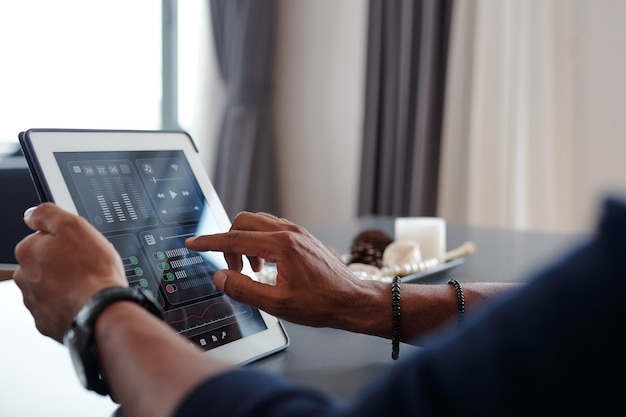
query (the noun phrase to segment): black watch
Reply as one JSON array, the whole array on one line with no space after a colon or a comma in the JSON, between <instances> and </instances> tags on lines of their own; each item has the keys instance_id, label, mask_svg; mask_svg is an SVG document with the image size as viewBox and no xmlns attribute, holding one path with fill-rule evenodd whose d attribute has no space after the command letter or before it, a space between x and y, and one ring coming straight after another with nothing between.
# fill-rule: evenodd
<instances>
[{"instance_id":1,"label":"black watch","mask_svg":"<svg viewBox=\"0 0 626 417\"><path fill-rule=\"evenodd\" d=\"M68 330L64 336L64 344L68 347L74 367L80 381L85 388L92 390L102 395L111 394L108 385L102 374L100 363L94 340L94 325L98 317L107 307L116 302L124 300L135 302L149 310L153 314L162 319L162 313L152 295L139 288L119 287L112 287L104 289L93 295L77 314Z\"/></svg>"}]
</instances>

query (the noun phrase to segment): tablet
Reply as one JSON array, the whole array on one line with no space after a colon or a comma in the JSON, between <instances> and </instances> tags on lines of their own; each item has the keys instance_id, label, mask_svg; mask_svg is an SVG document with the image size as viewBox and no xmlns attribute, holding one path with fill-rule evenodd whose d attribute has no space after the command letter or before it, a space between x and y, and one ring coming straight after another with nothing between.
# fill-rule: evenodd
<instances>
[{"instance_id":1,"label":"tablet","mask_svg":"<svg viewBox=\"0 0 626 417\"><path fill-rule=\"evenodd\" d=\"M227 268L223 253L189 251L183 243L189 237L228 231L231 223L202 164L193 139L185 132L165 131L31 129L19 134L19 140L41 201L50 201L67 210L85 218L113 244L122 258L129 285L143 288L154 296L163 311L166 322L183 336L212 355L235 364L244 364L286 348L290 341L279 319L256 308L236 302L220 291L213 282L214 271ZM257 279L246 260L243 273Z\"/></svg>"}]
</instances>

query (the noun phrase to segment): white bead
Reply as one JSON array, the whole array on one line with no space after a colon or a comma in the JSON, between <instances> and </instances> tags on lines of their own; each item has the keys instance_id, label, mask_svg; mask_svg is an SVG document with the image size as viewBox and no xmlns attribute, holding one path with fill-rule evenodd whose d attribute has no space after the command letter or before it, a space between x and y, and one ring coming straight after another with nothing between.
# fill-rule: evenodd
<instances>
[{"instance_id":1,"label":"white bead","mask_svg":"<svg viewBox=\"0 0 626 417\"><path fill-rule=\"evenodd\" d=\"M422 259L419 243L413 240L406 239L404 240L394 241L387 246L384 251L382 257L382 265L390 267L397 265L405 265L420 262Z\"/></svg>"},{"instance_id":2,"label":"white bead","mask_svg":"<svg viewBox=\"0 0 626 417\"><path fill-rule=\"evenodd\" d=\"M353 263L348 265L348 267L359 279L364 280L378 280L381 275L381 271L373 265L358 263Z\"/></svg>"}]
</instances>

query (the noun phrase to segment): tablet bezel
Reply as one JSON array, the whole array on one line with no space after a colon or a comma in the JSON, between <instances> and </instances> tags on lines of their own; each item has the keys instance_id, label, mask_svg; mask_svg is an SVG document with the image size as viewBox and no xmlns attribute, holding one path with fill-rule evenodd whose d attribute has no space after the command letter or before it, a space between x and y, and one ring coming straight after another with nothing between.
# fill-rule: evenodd
<instances>
[{"instance_id":1,"label":"tablet bezel","mask_svg":"<svg viewBox=\"0 0 626 417\"><path fill-rule=\"evenodd\" d=\"M194 142L190 135L183 131L94 130L90 129L30 129L19 134L19 140L41 201L51 201L68 211L78 215L78 211L54 154L60 152L171 151L182 151L221 231L229 231L231 222L205 170ZM259 309L262 318L267 329L206 351L209 355L236 364L246 364L288 347L289 339L280 320ZM254 279L258 279L246 259L242 272Z\"/></svg>"}]
</instances>

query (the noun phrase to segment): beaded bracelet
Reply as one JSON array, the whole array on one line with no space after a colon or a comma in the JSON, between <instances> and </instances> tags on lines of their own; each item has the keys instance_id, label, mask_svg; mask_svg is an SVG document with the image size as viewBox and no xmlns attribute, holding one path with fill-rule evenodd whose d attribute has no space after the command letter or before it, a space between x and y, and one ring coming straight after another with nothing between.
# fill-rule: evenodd
<instances>
[{"instance_id":1,"label":"beaded bracelet","mask_svg":"<svg viewBox=\"0 0 626 417\"><path fill-rule=\"evenodd\" d=\"M464 295L460 283L454 279L450 279L447 283L454 286L456 293L457 297L458 313L457 323L460 324L463 320L465 312L465 304Z\"/></svg>"},{"instance_id":2,"label":"beaded bracelet","mask_svg":"<svg viewBox=\"0 0 626 417\"><path fill-rule=\"evenodd\" d=\"M392 280L391 288L392 302L392 359L397 360L399 356L399 352L400 332L400 317L401 319L400 310L400 276L395 276Z\"/></svg>"}]
</instances>

